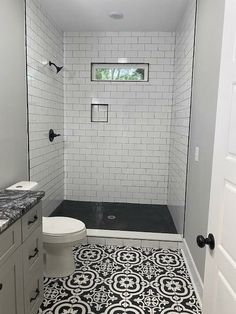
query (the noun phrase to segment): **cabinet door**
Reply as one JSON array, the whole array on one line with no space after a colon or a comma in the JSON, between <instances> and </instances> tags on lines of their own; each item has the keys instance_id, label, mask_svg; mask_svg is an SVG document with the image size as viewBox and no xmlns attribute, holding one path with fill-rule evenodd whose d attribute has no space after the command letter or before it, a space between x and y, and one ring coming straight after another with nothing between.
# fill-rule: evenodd
<instances>
[{"instance_id":1,"label":"cabinet door","mask_svg":"<svg viewBox=\"0 0 236 314\"><path fill-rule=\"evenodd\" d=\"M0 236L0 268L1 270L1 265L3 265L17 248L21 245L21 222L20 220L16 221L13 225L3 232Z\"/></svg>"},{"instance_id":2,"label":"cabinet door","mask_svg":"<svg viewBox=\"0 0 236 314\"><path fill-rule=\"evenodd\" d=\"M22 259L22 252L20 247L0 268L0 314L24 314L23 292Z\"/></svg>"}]
</instances>

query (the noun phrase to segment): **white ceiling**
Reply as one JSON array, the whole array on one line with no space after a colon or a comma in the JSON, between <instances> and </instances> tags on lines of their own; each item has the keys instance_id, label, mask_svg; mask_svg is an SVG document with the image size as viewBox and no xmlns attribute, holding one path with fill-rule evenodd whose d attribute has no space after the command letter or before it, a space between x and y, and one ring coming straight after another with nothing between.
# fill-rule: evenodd
<instances>
[{"instance_id":1,"label":"white ceiling","mask_svg":"<svg viewBox=\"0 0 236 314\"><path fill-rule=\"evenodd\" d=\"M42 5L44 6L49 14L63 31L145 31L174 31L178 23L182 16L186 6L189 0L41 0ZM109 17L109 13L113 11L123 12L124 18L120 20L114 20Z\"/></svg>"}]
</instances>

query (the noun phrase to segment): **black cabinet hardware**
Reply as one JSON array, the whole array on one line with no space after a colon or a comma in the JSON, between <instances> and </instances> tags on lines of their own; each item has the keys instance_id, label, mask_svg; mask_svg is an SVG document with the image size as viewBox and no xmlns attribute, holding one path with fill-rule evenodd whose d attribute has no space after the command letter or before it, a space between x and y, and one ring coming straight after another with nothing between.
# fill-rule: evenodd
<instances>
[{"instance_id":1,"label":"black cabinet hardware","mask_svg":"<svg viewBox=\"0 0 236 314\"><path fill-rule=\"evenodd\" d=\"M38 218L38 216L36 215L34 215L33 220L28 221L28 225L30 225L36 222Z\"/></svg>"},{"instance_id":2,"label":"black cabinet hardware","mask_svg":"<svg viewBox=\"0 0 236 314\"><path fill-rule=\"evenodd\" d=\"M34 254L33 255L29 255L28 259L30 260L31 259L35 257L39 252L38 248L35 248L34 250Z\"/></svg>"},{"instance_id":3,"label":"black cabinet hardware","mask_svg":"<svg viewBox=\"0 0 236 314\"><path fill-rule=\"evenodd\" d=\"M37 288L35 291L35 296L30 298L30 302L34 302L32 301L36 300L40 293L39 289Z\"/></svg>"}]
</instances>

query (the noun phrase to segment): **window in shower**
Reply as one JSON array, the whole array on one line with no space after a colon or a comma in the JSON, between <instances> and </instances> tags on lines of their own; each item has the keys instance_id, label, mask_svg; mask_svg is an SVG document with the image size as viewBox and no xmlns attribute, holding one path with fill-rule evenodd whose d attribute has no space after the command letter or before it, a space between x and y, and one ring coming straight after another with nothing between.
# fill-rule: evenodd
<instances>
[{"instance_id":1,"label":"window in shower","mask_svg":"<svg viewBox=\"0 0 236 314\"><path fill-rule=\"evenodd\" d=\"M149 80L149 64L147 63L91 63L91 81L114 81L137 82L144 82Z\"/></svg>"}]
</instances>

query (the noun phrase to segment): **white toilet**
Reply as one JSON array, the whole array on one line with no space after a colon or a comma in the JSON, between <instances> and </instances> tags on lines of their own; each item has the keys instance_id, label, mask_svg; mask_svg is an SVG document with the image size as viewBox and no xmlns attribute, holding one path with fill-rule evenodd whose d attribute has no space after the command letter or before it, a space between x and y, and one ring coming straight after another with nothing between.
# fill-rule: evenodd
<instances>
[{"instance_id":1,"label":"white toilet","mask_svg":"<svg viewBox=\"0 0 236 314\"><path fill-rule=\"evenodd\" d=\"M79 243L79 241L86 237L86 228L83 222L79 220L71 218L65 217L43 217L43 243L45 252L44 259L44 275L47 277L63 277L71 275L75 270L75 263L73 253L73 246Z\"/></svg>"},{"instance_id":2,"label":"white toilet","mask_svg":"<svg viewBox=\"0 0 236 314\"><path fill-rule=\"evenodd\" d=\"M73 252L73 246L77 245L80 241L86 237L86 228L84 223L79 220L71 218L65 217L43 217L43 235L44 257L44 275L47 277L63 277L71 275L75 270L75 264ZM19 182L8 188L10 190L36 190L37 182L23 181Z\"/></svg>"}]
</instances>

